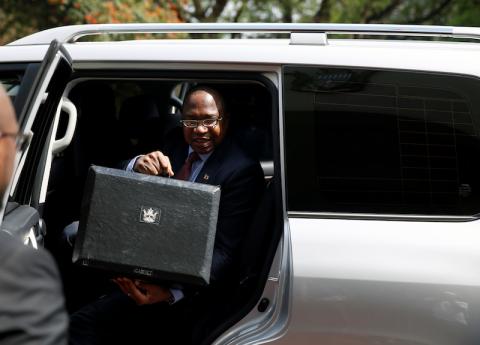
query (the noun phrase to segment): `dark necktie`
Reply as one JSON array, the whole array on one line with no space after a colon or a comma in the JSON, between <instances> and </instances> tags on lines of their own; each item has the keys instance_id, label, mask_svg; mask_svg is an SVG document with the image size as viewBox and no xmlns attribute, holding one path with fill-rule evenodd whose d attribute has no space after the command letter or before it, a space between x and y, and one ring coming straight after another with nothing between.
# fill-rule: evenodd
<instances>
[{"instance_id":1,"label":"dark necktie","mask_svg":"<svg viewBox=\"0 0 480 345\"><path fill-rule=\"evenodd\" d=\"M178 173L173 177L180 180L188 180L190 176L192 167L192 164L196 161L200 159L199 155L194 151L192 151L188 157Z\"/></svg>"}]
</instances>

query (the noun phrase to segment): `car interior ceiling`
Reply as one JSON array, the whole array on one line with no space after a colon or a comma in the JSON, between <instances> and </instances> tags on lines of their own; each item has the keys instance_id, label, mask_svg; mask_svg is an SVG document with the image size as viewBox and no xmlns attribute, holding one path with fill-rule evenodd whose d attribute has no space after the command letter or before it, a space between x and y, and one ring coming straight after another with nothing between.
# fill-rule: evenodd
<instances>
[{"instance_id":1,"label":"car interior ceiling","mask_svg":"<svg viewBox=\"0 0 480 345\"><path fill-rule=\"evenodd\" d=\"M68 98L77 106L78 120L74 137L68 148L53 159L43 217L47 226L45 245L57 259L63 277L68 309L72 312L91 300L110 283L100 284L91 291L77 285L83 278L103 279L97 274L71 264L71 252L66 251L61 240L61 233L66 226L80 217L83 188L89 166L93 164L116 168L120 162L161 147L163 139L170 131L179 126L180 114L179 105L173 90L182 98L186 88L193 86L196 82L180 80L107 80L94 79L80 82L70 91ZM273 132L272 128L273 98L270 90L263 84L257 81L222 81L208 82L202 80L201 84L208 84L220 90L226 101L231 117L230 130L247 152L262 162L268 187L251 228L248 232L242 259L242 282L228 306L223 303L217 306L216 316L201 317L204 321L198 323L194 331L199 341L208 337L204 330L212 330L234 318L235 313L248 312L245 308L255 289L260 289L264 282L280 236L275 233L274 225L273 176ZM57 137L61 137L66 124L62 115Z\"/></svg>"}]
</instances>

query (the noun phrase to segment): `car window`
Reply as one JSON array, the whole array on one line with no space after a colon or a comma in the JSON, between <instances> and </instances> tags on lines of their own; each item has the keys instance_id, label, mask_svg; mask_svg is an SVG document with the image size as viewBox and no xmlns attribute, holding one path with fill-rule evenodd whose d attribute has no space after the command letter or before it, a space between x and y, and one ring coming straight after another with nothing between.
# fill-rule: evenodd
<instances>
[{"instance_id":1,"label":"car window","mask_svg":"<svg viewBox=\"0 0 480 345\"><path fill-rule=\"evenodd\" d=\"M480 99L480 80L474 77L428 73L358 69L324 68L289 66L284 68L284 96L288 206L291 211L406 214L445 215L474 215L480 211Z\"/></svg>"},{"instance_id":2,"label":"car window","mask_svg":"<svg viewBox=\"0 0 480 345\"><path fill-rule=\"evenodd\" d=\"M19 77L5 78L1 78L0 76L0 81L10 97L13 98L18 94L19 86L20 88L20 79Z\"/></svg>"},{"instance_id":3,"label":"car window","mask_svg":"<svg viewBox=\"0 0 480 345\"><path fill-rule=\"evenodd\" d=\"M13 102L14 104L15 98L18 94L20 89L23 72L11 72L7 73L0 73L0 82L3 87L12 100L12 104Z\"/></svg>"}]
</instances>

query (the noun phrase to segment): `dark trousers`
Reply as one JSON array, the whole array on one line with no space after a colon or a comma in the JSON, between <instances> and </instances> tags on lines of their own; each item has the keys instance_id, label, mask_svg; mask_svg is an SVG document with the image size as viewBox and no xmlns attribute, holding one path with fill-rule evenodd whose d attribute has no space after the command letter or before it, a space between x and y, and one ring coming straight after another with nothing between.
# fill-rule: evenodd
<instances>
[{"instance_id":1,"label":"dark trousers","mask_svg":"<svg viewBox=\"0 0 480 345\"><path fill-rule=\"evenodd\" d=\"M142 306L138 306L128 297L118 290L103 297L72 314L70 321L70 344L74 345L121 344L163 344L168 345L191 344L191 336L189 314L187 301L182 300L171 306L164 303Z\"/></svg>"}]
</instances>

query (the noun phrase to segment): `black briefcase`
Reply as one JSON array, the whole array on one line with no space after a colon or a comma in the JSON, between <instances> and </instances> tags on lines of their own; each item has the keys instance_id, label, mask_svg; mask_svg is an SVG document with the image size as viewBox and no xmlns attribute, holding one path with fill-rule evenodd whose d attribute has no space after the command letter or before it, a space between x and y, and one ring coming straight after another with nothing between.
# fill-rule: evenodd
<instances>
[{"instance_id":1,"label":"black briefcase","mask_svg":"<svg viewBox=\"0 0 480 345\"><path fill-rule=\"evenodd\" d=\"M108 168L93 166L89 171L82 206L82 213L72 261L82 265L107 270L111 273L150 281L196 285L204 285L209 283L220 196L220 187Z\"/></svg>"}]
</instances>

